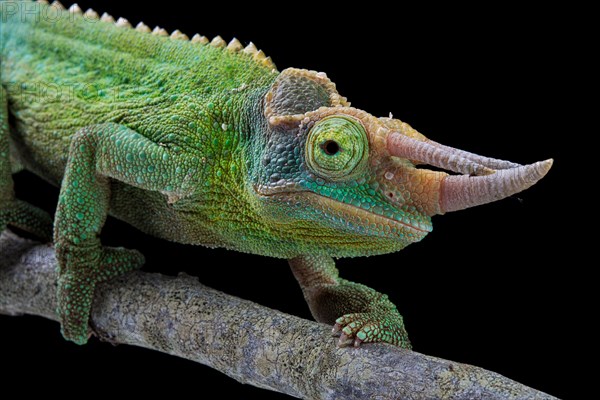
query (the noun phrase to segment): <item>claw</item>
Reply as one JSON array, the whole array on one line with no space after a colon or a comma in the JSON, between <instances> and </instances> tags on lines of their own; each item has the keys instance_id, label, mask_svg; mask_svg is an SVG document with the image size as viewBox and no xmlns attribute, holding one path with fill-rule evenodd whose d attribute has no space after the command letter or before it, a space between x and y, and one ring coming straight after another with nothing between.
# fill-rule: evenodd
<instances>
[{"instance_id":1,"label":"claw","mask_svg":"<svg viewBox=\"0 0 600 400\"><path fill-rule=\"evenodd\" d=\"M338 347L342 348L345 347L346 347L353 343L353 338L349 336L344 333L342 333L338 341Z\"/></svg>"},{"instance_id":2,"label":"claw","mask_svg":"<svg viewBox=\"0 0 600 400\"><path fill-rule=\"evenodd\" d=\"M332 335L335 336L339 336L339 335L342 330L342 328L340 324L339 323L335 323L332 330Z\"/></svg>"},{"instance_id":3,"label":"claw","mask_svg":"<svg viewBox=\"0 0 600 400\"><path fill-rule=\"evenodd\" d=\"M354 340L353 346L356 348L360 347L360 346L363 342L362 340L357 337Z\"/></svg>"}]
</instances>

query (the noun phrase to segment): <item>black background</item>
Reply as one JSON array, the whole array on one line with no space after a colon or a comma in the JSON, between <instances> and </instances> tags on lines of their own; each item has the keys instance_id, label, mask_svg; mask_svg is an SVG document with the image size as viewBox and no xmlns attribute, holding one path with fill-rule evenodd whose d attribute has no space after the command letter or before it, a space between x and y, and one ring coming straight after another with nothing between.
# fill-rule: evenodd
<instances>
[{"instance_id":1,"label":"black background","mask_svg":"<svg viewBox=\"0 0 600 400\"><path fill-rule=\"evenodd\" d=\"M197 31L209 37L219 34L227 41L235 36L245 44L251 40L271 56L279 68L300 67L326 72L353 105L380 117L392 113L436 141L485 155L526 163L553 157L556 163L546 178L530 190L501 202L434 218L434 231L426 239L394 255L339 260L342 275L388 294L403 314L416 351L487 368L554 395L569 398L575 382L569 379L577 331L573 262L560 261L564 255L575 253L573 225L579 219L568 210L567 152L568 122L562 120L562 62L572 51L559 25L560 13L538 9L463 8L430 6L422 11L404 6L395 10L372 2L355 6L292 3L279 7L237 6L228 2L185 4L176 1L142 5L112 1L80 1L79 6L126 17L135 25L141 20L151 27L158 24L170 31L177 28L191 36ZM200 398L208 390L217 390L219 397L277 399L287 397L240 384L209 368L162 354L126 346L114 346L94 340L82 348L62 340L56 323L32 317L0 317L0 359L10 370L3 372L3 380L22 383L23 393L80 396L62 386L66 381L86 385L91 393L108 396L118 394L151 395L166 391L175 396L191 393ZM106 244L141 248L150 264L144 269L172 275L182 270L200 277L202 283L280 310L307 318L311 317L285 261L225 251L183 246L151 238L118 221L109 219L102 235ZM15 177L20 197L52 210L58 191L24 172ZM42 381L32 386L31 375Z\"/></svg>"}]
</instances>

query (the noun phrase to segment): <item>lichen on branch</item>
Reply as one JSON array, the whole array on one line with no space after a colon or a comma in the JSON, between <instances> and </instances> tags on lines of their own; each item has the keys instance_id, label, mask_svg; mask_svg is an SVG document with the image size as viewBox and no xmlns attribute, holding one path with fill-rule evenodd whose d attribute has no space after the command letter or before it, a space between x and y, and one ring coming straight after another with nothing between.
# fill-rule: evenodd
<instances>
[{"instance_id":1,"label":"lichen on branch","mask_svg":"<svg viewBox=\"0 0 600 400\"><path fill-rule=\"evenodd\" d=\"M216 369L241 382L305 399L379 399L556 399L495 373L477 367L445 360L384 344L364 345L360 348L337 348L331 334L331 327L285 314L214 290L200 284L196 278L186 275L173 277L141 272L135 272L99 286L94 301L91 321L95 334L102 339L115 343L139 346L195 361ZM57 320L55 293L56 274L54 248L20 238L8 231L0 236L0 313L12 315L31 314Z\"/></svg>"}]
</instances>

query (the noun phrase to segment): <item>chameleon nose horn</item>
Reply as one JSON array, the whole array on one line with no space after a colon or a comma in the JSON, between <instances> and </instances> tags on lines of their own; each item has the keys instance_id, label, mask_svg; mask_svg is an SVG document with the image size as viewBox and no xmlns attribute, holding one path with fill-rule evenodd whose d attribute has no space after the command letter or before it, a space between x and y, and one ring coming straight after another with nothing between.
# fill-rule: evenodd
<instances>
[{"instance_id":1,"label":"chameleon nose horn","mask_svg":"<svg viewBox=\"0 0 600 400\"><path fill-rule=\"evenodd\" d=\"M456 211L502 199L522 191L532 186L545 176L552 166L553 159L543 161L528 165L497 171L493 174L484 176L450 175L445 177L440 186L440 209L444 212Z\"/></svg>"},{"instance_id":2,"label":"chameleon nose horn","mask_svg":"<svg viewBox=\"0 0 600 400\"><path fill-rule=\"evenodd\" d=\"M531 187L547 174L553 163L551 159L524 166L506 161L488 158L464 151L445 146L429 140L418 140L396 132L391 132L387 137L387 148L391 156L406 158L420 164L427 164L463 175L444 175L436 189L439 191L439 206L438 210L442 213L460 210L503 199Z\"/></svg>"}]
</instances>

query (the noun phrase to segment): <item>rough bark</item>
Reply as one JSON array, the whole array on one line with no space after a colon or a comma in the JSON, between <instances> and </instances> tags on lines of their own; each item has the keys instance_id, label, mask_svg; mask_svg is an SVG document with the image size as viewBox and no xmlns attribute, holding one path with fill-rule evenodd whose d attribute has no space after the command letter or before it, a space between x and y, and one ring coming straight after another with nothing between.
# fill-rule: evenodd
<instances>
[{"instance_id":1,"label":"rough bark","mask_svg":"<svg viewBox=\"0 0 600 400\"><path fill-rule=\"evenodd\" d=\"M102 285L98 288L91 318L93 329L100 338L115 343L133 345L168 353L210 366L241 382L307 399L556 399L495 373L477 367L441 359L386 345L363 345L360 349L336 347L328 326L289 315L225 294L202 285L194 278L183 274L176 278L141 272L136 272ZM54 250L48 245L40 245L5 231L0 238L0 313L13 315L32 314L56 320L54 291L56 279Z\"/></svg>"}]
</instances>

